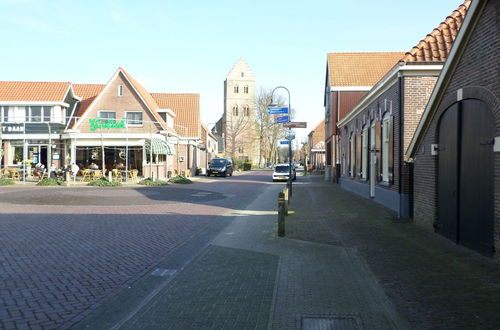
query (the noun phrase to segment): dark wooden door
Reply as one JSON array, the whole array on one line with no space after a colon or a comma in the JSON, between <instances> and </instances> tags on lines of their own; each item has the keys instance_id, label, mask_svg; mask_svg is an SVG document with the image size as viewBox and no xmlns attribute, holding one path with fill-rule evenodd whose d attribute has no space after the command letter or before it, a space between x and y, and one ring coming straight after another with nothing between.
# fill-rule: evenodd
<instances>
[{"instance_id":1,"label":"dark wooden door","mask_svg":"<svg viewBox=\"0 0 500 330\"><path fill-rule=\"evenodd\" d=\"M459 210L460 214L459 227L459 243L482 253L493 253L494 225L494 164L493 145L495 128L494 123L494 118L484 102L478 100L470 99L461 102L461 133L460 154L461 158L460 167L460 189Z\"/></svg>"},{"instance_id":2,"label":"dark wooden door","mask_svg":"<svg viewBox=\"0 0 500 330\"><path fill-rule=\"evenodd\" d=\"M446 237L458 243L458 211L457 209L458 201L458 116L459 118L458 104L454 104L446 111L441 118L439 126L439 134L438 187L438 220L436 226L436 231Z\"/></svg>"},{"instance_id":3,"label":"dark wooden door","mask_svg":"<svg viewBox=\"0 0 500 330\"><path fill-rule=\"evenodd\" d=\"M436 231L460 244L485 254L493 253L494 225L494 171L493 144L495 128L494 123L494 118L484 102L478 100L468 99L452 105L442 116L439 126L438 197L438 218Z\"/></svg>"}]
</instances>

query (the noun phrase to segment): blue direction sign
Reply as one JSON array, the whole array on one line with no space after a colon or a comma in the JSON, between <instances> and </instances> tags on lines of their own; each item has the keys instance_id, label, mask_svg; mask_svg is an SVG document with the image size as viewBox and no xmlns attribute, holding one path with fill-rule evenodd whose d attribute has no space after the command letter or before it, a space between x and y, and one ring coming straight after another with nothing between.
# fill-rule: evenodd
<instances>
[{"instance_id":1,"label":"blue direction sign","mask_svg":"<svg viewBox=\"0 0 500 330\"><path fill-rule=\"evenodd\" d=\"M287 140L281 140L280 143L280 145L288 145L289 143L289 141Z\"/></svg>"},{"instance_id":2,"label":"blue direction sign","mask_svg":"<svg viewBox=\"0 0 500 330\"><path fill-rule=\"evenodd\" d=\"M276 123L285 123L289 122L289 116L280 116L282 117L277 117L276 119Z\"/></svg>"},{"instance_id":3,"label":"blue direction sign","mask_svg":"<svg viewBox=\"0 0 500 330\"><path fill-rule=\"evenodd\" d=\"M288 114L288 107L269 107L267 110L268 114L274 115L275 114Z\"/></svg>"}]
</instances>

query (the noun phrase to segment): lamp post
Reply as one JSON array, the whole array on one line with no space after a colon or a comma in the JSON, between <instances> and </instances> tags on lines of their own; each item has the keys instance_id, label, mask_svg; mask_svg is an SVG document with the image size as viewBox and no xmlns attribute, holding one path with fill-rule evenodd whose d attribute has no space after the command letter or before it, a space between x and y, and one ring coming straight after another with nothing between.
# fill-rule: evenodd
<instances>
[{"instance_id":1,"label":"lamp post","mask_svg":"<svg viewBox=\"0 0 500 330\"><path fill-rule=\"evenodd\" d=\"M205 147L206 153L206 175L208 172L208 151L209 133L210 132L209 127L211 125L213 125L213 128L215 128L214 132L217 133L216 126L216 124L212 122L206 125L206 143Z\"/></svg>"},{"instance_id":2,"label":"lamp post","mask_svg":"<svg viewBox=\"0 0 500 330\"><path fill-rule=\"evenodd\" d=\"M292 149L291 142L293 139L292 134L291 127L289 127L287 138L289 141L288 146L289 144L289 178L288 182L289 190L289 195L291 198L292 194ZM273 100L274 92L278 89L284 89L287 91L288 95L288 122L290 122L291 108L290 92L289 91L286 87L282 86L278 86L273 89L271 95L271 102L270 106L274 105L273 104Z\"/></svg>"}]
</instances>

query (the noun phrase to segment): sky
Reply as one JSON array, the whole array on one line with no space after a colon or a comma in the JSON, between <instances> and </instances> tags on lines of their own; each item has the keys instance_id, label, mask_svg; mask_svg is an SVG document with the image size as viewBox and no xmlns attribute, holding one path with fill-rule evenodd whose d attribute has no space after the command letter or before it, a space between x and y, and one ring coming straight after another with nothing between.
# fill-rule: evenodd
<instances>
[{"instance_id":1,"label":"sky","mask_svg":"<svg viewBox=\"0 0 500 330\"><path fill-rule=\"evenodd\" d=\"M202 121L207 124L217 121L223 113L223 81L238 59L243 58L256 76L257 89L271 89L277 86L285 86L290 90L292 108L296 110L296 121L308 121L308 129L297 130L297 136L306 136L324 117L323 97L326 69L326 53L336 52L408 51L443 21L464 0L422 0L418 1L396 0L335 0L331 1L265 0L240 1L212 0L140 0L0 0L0 36L4 46L0 54L0 80L33 81L69 81L73 83L106 83L120 65L150 92L179 93L200 93Z\"/></svg>"}]
</instances>

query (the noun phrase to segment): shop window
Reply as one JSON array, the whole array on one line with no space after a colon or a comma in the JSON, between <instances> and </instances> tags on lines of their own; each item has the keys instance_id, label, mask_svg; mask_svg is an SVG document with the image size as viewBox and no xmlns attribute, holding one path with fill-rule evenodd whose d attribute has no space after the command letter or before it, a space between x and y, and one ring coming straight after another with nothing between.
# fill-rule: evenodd
<instances>
[{"instance_id":1,"label":"shop window","mask_svg":"<svg viewBox=\"0 0 500 330\"><path fill-rule=\"evenodd\" d=\"M166 155L158 154L154 154L152 155L153 159L153 163L152 164L162 164L166 162ZM150 153L146 152L146 162L147 164L151 164L151 155Z\"/></svg>"},{"instance_id":2,"label":"shop window","mask_svg":"<svg viewBox=\"0 0 500 330\"><path fill-rule=\"evenodd\" d=\"M143 113L139 111L134 111L136 112L126 112L126 114L127 124L130 126L141 126L143 123Z\"/></svg>"},{"instance_id":3,"label":"shop window","mask_svg":"<svg viewBox=\"0 0 500 330\"><path fill-rule=\"evenodd\" d=\"M368 134L369 130L368 129L368 125L366 125L363 130L362 133L362 140L361 161L361 178L365 180L368 178Z\"/></svg>"},{"instance_id":4,"label":"shop window","mask_svg":"<svg viewBox=\"0 0 500 330\"><path fill-rule=\"evenodd\" d=\"M12 150L11 161L12 159L12 164L21 164L23 160L23 146L15 146L10 150Z\"/></svg>"}]
</instances>

